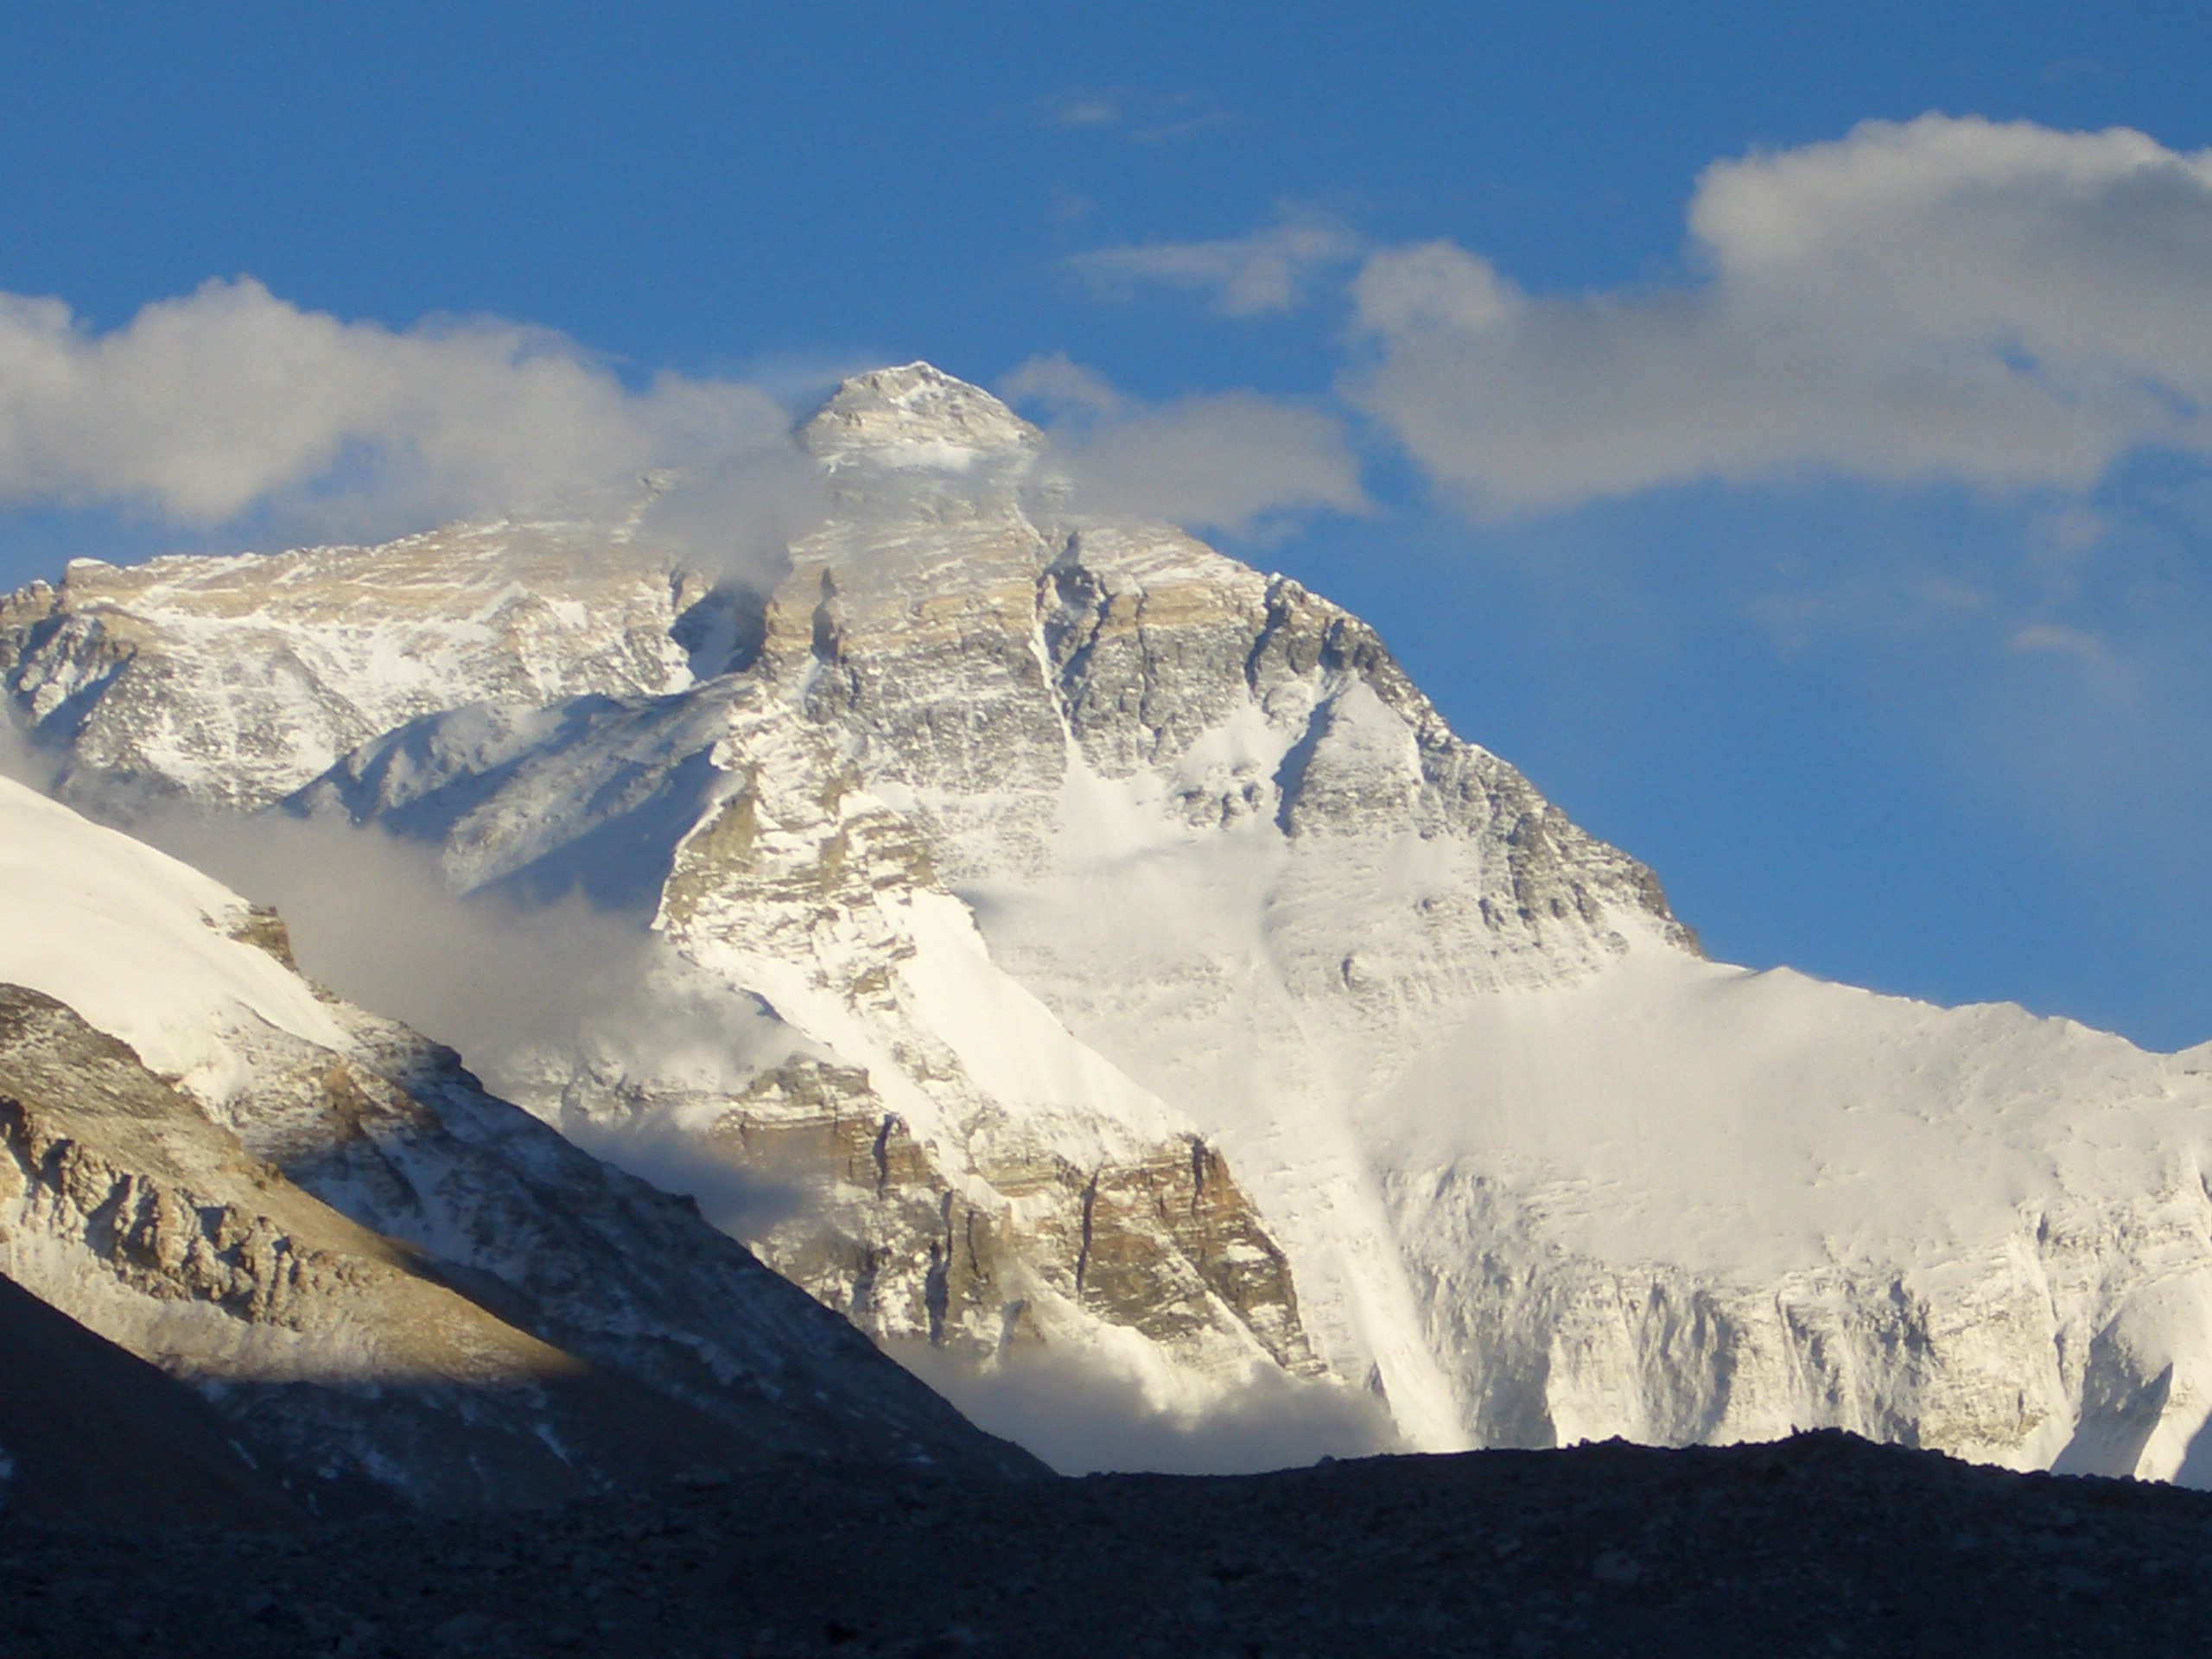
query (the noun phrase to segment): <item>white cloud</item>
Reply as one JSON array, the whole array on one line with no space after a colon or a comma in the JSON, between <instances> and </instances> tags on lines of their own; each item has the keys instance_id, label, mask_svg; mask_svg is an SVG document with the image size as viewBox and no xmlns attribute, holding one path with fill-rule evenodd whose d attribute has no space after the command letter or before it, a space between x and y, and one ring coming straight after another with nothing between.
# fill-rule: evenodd
<instances>
[{"instance_id":1,"label":"white cloud","mask_svg":"<svg viewBox=\"0 0 2212 1659\"><path fill-rule=\"evenodd\" d=\"M560 335L493 319L429 322L403 331L301 309L243 280L207 283L192 295L146 306L129 324L104 334L88 331L60 301L0 295L0 505L118 504L176 523L208 525L276 503L326 520L355 519L381 528L575 497L661 468L750 472L765 484L787 450L788 417L767 394L743 384L663 375L638 392Z\"/></svg>"},{"instance_id":2,"label":"white cloud","mask_svg":"<svg viewBox=\"0 0 2212 1659\"><path fill-rule=\"evenodd\" d=\"M887 1351L986 1431L1017 1441L1065 1476L1109 1470L1217 1476L1311 1465L1322 1457L1363 1457L1402 1451L1388 1412L1378 1398L1327 1380L1294 1378L1271 1368L1255 1368L1242 1379L1217 1378L1211 1398L1177 1404L1162 1400L1107 1351L1014 1349L984 1371L918 1340L887 1344Z\"/></svg>"},{"instance_id":3,"label":"white cloud","mask_svg":"<svg viewBox=\"0 0 2212 1659\"><path fill-rule=\"evenodd\" d=\"M1004 396L1046 410L1055 458L1075 484L1078 507L1100 515L1135 516L1240 534L1263 533L1289 515L1324 509L1357 513L1368 507L1342 422L1325 412L1242 391L1196 396L1160 404L1145 404L1122 396L1095 372L1058 356L1030 360L1001 383Z\"/></svg>"},{"instance_id":4,"label":"white cloud","mask_svg":"<svg viewBox=\"0 0 2212 1659\"><path fill-rule=\"evenodd\" d=\"M2069 657L2087 664L2100 664L2108 659L2107 649L2099 636L2082 629L2062 624L2037 623L2015 629L2008 641L2010 650L2019 654L2050 654Z\"/></svg>"},{"instance_id":5,"label":"white cloud","mask_svg":"<svg viewBox=\"0 0 2212 1659\"><path fill-rule=\"evenodd\" d=\"M1100 91L1071 89L1044 99L1046 115L1055 125L1074 129L1119 126L1126 118L1123 94L1112 90Z\"/></svg>"},{"instance_id":6,"label":"white cloud","mask_svg":"<svg viewBox=\"0 0 2212 1659\"><path fill-rule=\"evenodd\" d=\"M120 790L73 803L98 810L118 827L213 875L255 902L275 905L287 922L302 971L347 997L459 1048L474 1065L495 1071L514 1052L572 1040L608 1011L626 1008L657 944L639 919L596 910L575 896L533 908L503 893L458 894L448 882L435 849L335 818L299 818L278 811L238 818Z\"/></svg>"},{"instance_id":7,"label":"white cloud","mask_svg":"<svg viewBox=\"0 0 2212 1659\"><path fill-rule=\"evenodd\" d=\"M1153 93L1124 86L1099 89L1071 88L1048 96L1040 101L1046 119L1062 129L1119 131L1135 143L1156 143L1179 140L1232 121L1234 118L1192 93Z\"/></svg>"},{"instance_id":8,"label":"white cloud","mask_svg":"<svg viewBox=\"0 0 2212 1659\"><path fill-rule=\"evenodd\" d=\"M1064 353L1030 359L1001 380L997 390L1010 401L1040 406L1051 416L1113 417L1135 406L1096 371L1072 362Z\"/></svg>"},{"instance_id":9,"label":"white cloud","mask_svg":"<svg viewBox=\"0 0 2212 1659\"><path fill-rule=\"evenodd\" d=\"M1071 257L1069 266L1087 280L1107 289L1153 282L1210 292L1216 308L1230 315L1244 316L1290 310L1302 300L1306 276L1316 267L1357 257L1358 240L1340 227L1317 220L1286 223L1243 237L1179 244L1151 244L1099 249Z\"/></svg>"},{"instance_id":10,"label":"white cloud","mask_svg":"<svg viewBox=\"0 0 2212 1659\"><path fill-rule=\"evenodd\" d=\"M1714 164L1701 178L1690 207L1691 254L1705 277L1685 284L1549 298L1521 292L1478 255L1444 242L1370 257L1354 285L1360 321L1380 347L1374 364L1346 379L1347 395L1392 429L1433 476L1484 512L1551 507L1702 478L1743 480L1826 471L1893 483L1949 478L1986 487L2084 486L2138 445L2212 448L2212 151L2179 155L2132 130L2085 134L1930 115L1908 124L1866 123L1838 142Z\"/></svg>"}]
</instances>

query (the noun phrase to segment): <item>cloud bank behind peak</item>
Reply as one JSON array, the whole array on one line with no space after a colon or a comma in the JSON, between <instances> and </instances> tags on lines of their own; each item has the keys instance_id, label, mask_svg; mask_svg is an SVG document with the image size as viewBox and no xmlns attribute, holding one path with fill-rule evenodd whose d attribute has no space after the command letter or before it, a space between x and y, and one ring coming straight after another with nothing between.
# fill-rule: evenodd
<instances>
[{"instance_id":1,"label":"cloud bank behind peak","mask_svg":"<svg viewBox=\"0 0 2212 1659\"><path fill-rule=\"evenodd\" d=\"M1154 404L1131 398L1095 372L1058 354L1029 359L1004 378L999 389L1009 398L1046 413L1055 467L1074 483L1078 507L1105 517L1132 516L1266 541L1314 512L1360 514L1371 510L1343 422L1332 411L1244 391L1198 394Z\"/></svg>"},{"instance_id":2,"label":"cloud bank behind peak","mask_svg":"<svg viewBox=\"0 0 2212 1659\"><path fill-rule=\"evenodd\" d=\"M1525 294L1478 255L1446 241L1387 250L1369 257L1353 284L1357 321L1373 356L1344 381L1348 398L1393 432L1435 480L1483 514L1548 509L1697 480L1749 481L1827 473L1894 484L1949 480L1997 489L2088 486L2126 451L2148 445L2202 453L2212 441L2212 153L2178 154L2131 130L2083 133L1930 114L1908 123L1866 122L1839 141L1713 163L1700 178L1689 208L1688 282L1567 296Z\"/></svg>"}]
</instances>

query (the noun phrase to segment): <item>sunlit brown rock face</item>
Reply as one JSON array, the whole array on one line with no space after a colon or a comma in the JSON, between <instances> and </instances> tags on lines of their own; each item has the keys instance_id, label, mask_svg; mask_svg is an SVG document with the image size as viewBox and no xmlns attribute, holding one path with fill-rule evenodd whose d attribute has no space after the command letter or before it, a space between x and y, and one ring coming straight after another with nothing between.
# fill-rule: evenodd
<instances>
[{"instance_id":1,"label":"sunlit brown rock face","mask_svg":"<svg viewBox=\"0 0 2212 1659\"><path fill-rule=\"evenodd\" d=\"M885 1112L861 1071L797 1061L760 1076L715 1123L708 1144L741 1170L804 1186L805 1201L789 1218L747 1228L762 1258L881 1340L922 1338L936 1346L988 1355L1046 1338L1031 1306L1040 1293L1092 1317L1135 1330L1171 1350L1188 1347L1229 1318L1250 1333L1275 1362L1300 1375L1316 1369L1303 1337L1289 1268L1217 1152L1190 1135L1135 1162L1084 1168L1059 1158L973 1171L1006 1205L982 1205L951 1184L898 1116Z\"/></svg>"}]
</instances>

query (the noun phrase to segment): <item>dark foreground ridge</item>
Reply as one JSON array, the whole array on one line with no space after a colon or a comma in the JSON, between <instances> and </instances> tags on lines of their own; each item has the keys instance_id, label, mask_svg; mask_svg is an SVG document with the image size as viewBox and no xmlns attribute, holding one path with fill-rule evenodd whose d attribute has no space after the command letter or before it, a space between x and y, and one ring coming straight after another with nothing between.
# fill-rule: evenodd
<instances>
[{"instance_id":1,"label":"dark foreground ridge","mask_svg":"<svg viewBox=\"0 0 2212 1659\"><path fill-rule=\"evenodd\" d=\"M0 1503L41 1519L83 1527L214 1525L264 1529L305 1525L308 1518L281 1485L239 1449L226 1426L193 1389L54 1309L4 1276L0 1276L0 1459L6 1460Z\"/></svg>"},{"instance_id":2,"label":"dark foreground ridge","mask_svg":"<svg viewBox=\"0 0 2212 1659\"><path fill-rule=\"evenodd\" d=\"M1613 1443L1562 1451L1373 1459L1245 1478L1109 1477L1016 1483L820 1466L728 1478L704 1470L660 1492L489 1520L374 1520L280 1535L81 1533L18 1522L0 1535L0 1649L22 1659L119 1649L183 1656L653 1655L658 1659L815 1655L995 1656L1650 1655L2174 1655L2202 1653L2212 1609L2212 1496L2135 1483L2011 1475L1826 1432L1768 1446L1664 1451Z\"/></svg>"}]
</instances>

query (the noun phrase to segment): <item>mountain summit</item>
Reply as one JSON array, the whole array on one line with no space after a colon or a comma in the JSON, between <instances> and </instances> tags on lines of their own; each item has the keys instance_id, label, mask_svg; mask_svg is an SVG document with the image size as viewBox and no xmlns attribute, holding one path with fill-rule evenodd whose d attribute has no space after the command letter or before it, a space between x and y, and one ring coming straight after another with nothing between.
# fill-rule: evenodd
<instances>
[{"instance_id":1,"label":"mountain summit","mask_svg":"<svg viewBox=\"0 0 2212 1659\"><path fill-rule=\"evenodd\" d=\"M1027 460L1044 448L1043 435L995 397L922 361L875 371L849 378L803 428L800 439L806 450L832 466L857 461L898 467L965 470L984 459Z\"/></svg>"},{"instance_id":2,"label":"mountain summit","mask_svg":"<svg viewBox=\"0 0 2212 1659\"><path fill-rule=\"evenodd\" d=\"M2166 1058L2008 1006L1951 1010L1705 960L1643 865L1582 832L1503 760L1459 738L1357 618L1163 525L1093 519L1038 481L1039 435L986 393L918 364L851 379L803 431L836 504L766 592L721 588L591 525L467 525L384 547L71 569L0 610L7 688L71 798L162 791L224 813L344 817L433 849L454 887L537 901L578 888L652 931L639 986L563 1038L465 1058L578 1145L697 1196L711 1218L969 1407L1070 1465L1103 1454L1024 1404L1023 1379L1087 1378L1083 1399L1179 1430L1273 1424L1260 1459L1395 1441L1415 1447L1762 1438L1822 1424L2016 1465L2209 1478L2194 1446L2212 1402L2212 1083L2202 1052ZM706 1039L665 1040L676 1007L741 1010Z\"/></svg>"}]
</instances>

